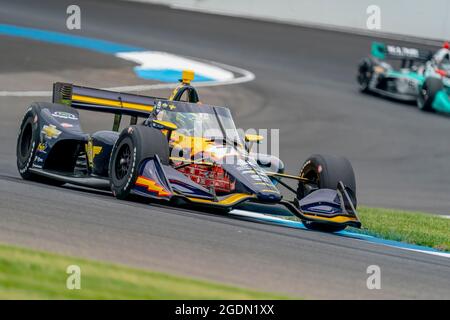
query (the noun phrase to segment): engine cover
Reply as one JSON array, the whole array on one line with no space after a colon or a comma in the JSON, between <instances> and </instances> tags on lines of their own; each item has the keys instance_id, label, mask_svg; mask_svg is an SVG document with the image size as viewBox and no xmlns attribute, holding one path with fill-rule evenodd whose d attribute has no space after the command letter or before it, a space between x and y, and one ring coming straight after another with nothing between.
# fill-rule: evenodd
<instances>
[{"instance_id":1,"label":"engine cover","mask_svg":"<svg viewBox=\"0 0 450 320\"><path fill-rule=\"evenodd\" d=\"M182 173L188 177L194 182L210 190L213 186L216 193L229 193L234 191L236 182L234 178L227 173L222 167L218 166L213 166L198 164L193 164L184 166L176 170Z\"/></svg>"}]
</instances>

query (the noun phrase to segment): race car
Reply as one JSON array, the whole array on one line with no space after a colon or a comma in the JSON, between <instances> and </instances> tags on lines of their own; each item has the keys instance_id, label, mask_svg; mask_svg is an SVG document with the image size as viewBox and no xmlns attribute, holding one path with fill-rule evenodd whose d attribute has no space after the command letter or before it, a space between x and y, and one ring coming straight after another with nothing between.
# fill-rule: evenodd
<instances>
[{"instance_id":1,"label":"race car","mask_svg":"<svg viewBox=\"0 0 450 320\"><path fill-rule=\"evenodd\" d=\"M444 43L443 47L433 54L431 51L373 42L371 52L371 56L362 60L358 66L357 80L362 92L373 92L391 98L399 100L416 102L419 109L431 112L436 111L450 113L450 51L448 42Z\"/></svg>"},{"instance_id":2,"label":"race car","mask_svg":"<svg viewBox=\"0 0 450 320\"><path fill-rule=\"evenodd\" d=\"M204 104L199 101L198 93L191 83L194 73L186 70L179 84L168 99L109 91L56 82L53 87L53 102L34 102L27 110L21 123L17 143L17 167L22 178L55 185L70 184L93 188L110 190L117 199L133 199L141 197L175 206L186 205L207 208L213 212L226 213L233 209L251 204L272 208L278 207L299 218L307 228L330 232L340 231L348 226L361 227L356 211L356 188L354 171L349 161L341 156L313 155L305 161L298 175L284 174L284 163L275 156L251 152L256 143L261 143L262 136L239 134L228 108ZM113 128L89 134L81 130L78 109L115 114ZM294 196L289 200L285 200L277 186L283 186ZM130 124L120 131L123 114L130 116ZM283 179L292 179L298 182L297 188L285 183Z\"/></svg>"}]
</instances>

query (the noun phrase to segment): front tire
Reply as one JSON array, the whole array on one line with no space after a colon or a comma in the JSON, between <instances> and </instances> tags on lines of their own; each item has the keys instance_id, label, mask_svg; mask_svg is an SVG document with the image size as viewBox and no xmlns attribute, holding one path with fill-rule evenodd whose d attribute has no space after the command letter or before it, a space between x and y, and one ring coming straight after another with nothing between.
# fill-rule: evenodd
<instances>
[{"instance_id":1,"label":"front tire","mask_svg":"<svg viewBox=\"0 0 450 320\"><path fill-rule=\"evenodd\" d=\"M29 170L32 166L35 155L39 142L39 123L38 119L39 109L37 106L32 106L26 113L24 117L20 126L19 133L17 140L16 150L17 166L19 173L24 180L33 180L36 176Z\"/></svg>"},{"instance_id":2,"label":"front tire","mask_svg":"<svg viewBox=\"0 0 450 320\"><path fill-rule=\"evenodd\" d=\"M368 93L370 90L370 82L372 78L373 72L373 63L371 59L367 58L366 58L362 60L358 66L358 70L357 79L359 85L360 91L364 93Z\"/></svg>"},{"instance_id":3,"label":"front tire","mask_svg":"<svg viewBox=\"0 0 450 320\"><path fill-rule=\"evenodd\" d=\"M317 154L308 158L304 163L300 172L300 177L307 178L311 183L310 185L300 181L297 190L297 199L301 199L309 194L311 190L320 189L336 189L339 182L342 181L356 209L357 204L356 195L356 184L354 171L349 160L343 157L334 156ZM310 221L302 221L306 228L319 231L334 232L340 231L346 228L346 226L335 225L331 225L323 223Z\"/></svg>"},{"instance_id":4,"label":"front tire","mask_svg":"<svg viewBox=\"0 0 450 320\"><path fill-rule=\"evenodd\" d=\"M41 109L38 104L33 104L26 113L21 123L17 140L16 151L17 166L19 173L24 180L28 180L47 184L55 186L60 186L64 184L64 182L52 179L38 175L30 171L32 167L33 163L40 140L40 122L39 116Z\"/></svg>"},{"instance_id":5,"label":"front tire","mask_svg":"<svg viewBox=\"0 0 450 320\"><path fill-rule=\"evenodd\" d=\"M114 196L119 199L127 199L130 195L131 190L134 186L139 173L139 167L143 160L153 157L157 154L163 164L169 164L169 148L167 138L160 130L153 128L140 125L134 125L123 130L113 148L109 167L110 185Z\"/></svg>"},{"instance_id":6,"label":"front tire","mask_svg":"<svg viewBox=\"0 0 450 320\"><path fill-rule=\"evenodd\" d=\"M420 110L427 112L434 112L432 105L436 95L439 91L443 89L443 84L442 80L438 78L431 77L426 79L422 87L419 92L417 100L417 105Z\"/></svg>"}]
</instances>

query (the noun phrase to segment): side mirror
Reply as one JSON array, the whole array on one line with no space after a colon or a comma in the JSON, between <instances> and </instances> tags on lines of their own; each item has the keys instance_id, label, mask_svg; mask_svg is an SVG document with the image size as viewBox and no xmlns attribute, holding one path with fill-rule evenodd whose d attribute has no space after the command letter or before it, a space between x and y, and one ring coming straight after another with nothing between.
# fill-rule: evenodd
<instances>
[{"instance_id":1,"label":"side mirror","mask_svg":"<svg viewBox=\"0 0 450 320\"><path fill-rule=\"evenodd\" d=\"M259 143L265 138L261 135L246 134L245 137L245 142L254 143Z\"/></svg>"},{"instance_id":2,"label":"side mirror","mask_svg":"<svg viewBox=\"0 0 450 320\"><path fill-rule=\"evenodd\" d=\"M264 138L264 137L260 135L246 134L245 137L246 149L249 153L250 152L252 148L254 143L260 143Z\"/></svg>"},{"instance_id":3,"label":"side mirror","mask_svg":"<svg viewBox=\"0 0 450 320\"><path fill-rule=\"evenodd\" d=\"M168 140L170 140L172 132L175 130L177 130L177 126L173 123L168 121L156 120L157 119L153 120L152 121L152 125L154 128L167 131L167 136Z\"/></svg>"},{"instance_id":4,"label":"side mirror","mask_svg":"<svg viewBox=\"0 0 450 320\"><path fill-rule=\"evenodd\" d=\"M168 121L156 120L152 120L152 123L153 127L158 128L156 129L167 130L172 131L177 129L177 126L173 123Z\"/></svg>"}]
</instances>

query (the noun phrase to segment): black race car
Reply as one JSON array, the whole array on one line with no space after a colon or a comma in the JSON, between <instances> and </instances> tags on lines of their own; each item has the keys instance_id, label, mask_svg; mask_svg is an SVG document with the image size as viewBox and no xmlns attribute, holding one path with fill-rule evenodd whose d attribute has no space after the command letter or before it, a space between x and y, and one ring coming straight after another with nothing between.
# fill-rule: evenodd
<instances>
[{"instance_id":1,"label":"black race car","mask_svg":"<svg viewBox=\"0 0 450 320\"><path fill-rule=\"evenodd\" d=\"M251 145L260 141L262 137L255 135L247 135L241 139L236 129L229 109L199 103L197 91L190 84L194 74L185 72L181 83L169 99L120 93L55 82L53 92L53 102L36 102L29 107L22 121L17 142L17 164L20 174L24 179L59 185L66 183L88 187L111 190L114 196L121 199L137 196L158 200L165 200L174 205L187 204L207 207L214 211L224 212L252 203L271 208L278 206L302 220L308 228L329 231L339 231L348 226L361 227L356 211L356 188L354 172L348 159L333 156L315 155L305 161L298 175L285 175L283 161L271 155L249 153ZM105 112L115 114L113 130L87 134L81 130L78 109ZM285 186L293 195L291 200L285 200L276 186ZM131 116L130 125L118 133L123 114ZM293 179L299 182L297 188L293 188L282 179ZM196 130L198 126L204 130ZM186 101L180 101L184 96Z\"/></svg>"}]
</instances>

